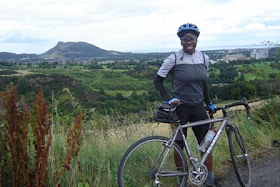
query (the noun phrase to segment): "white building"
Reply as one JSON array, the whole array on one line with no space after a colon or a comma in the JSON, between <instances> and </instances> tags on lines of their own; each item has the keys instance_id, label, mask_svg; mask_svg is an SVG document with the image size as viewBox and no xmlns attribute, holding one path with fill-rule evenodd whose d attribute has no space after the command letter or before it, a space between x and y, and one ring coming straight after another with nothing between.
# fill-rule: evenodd
<instances>
[{"instance_id":1,"label":"white building","mask_svg":"<svg viewBox=\"0 0 280 187\"><path fill-rule=\"evenodd\" d=\"M245 55L241 54L234 54L230 55L227 55L223 57L222 56L223 61L229 61L244 60L250 60L250 57L246 57Z\"/></svg>"},{"instance_id":2,"label":"white building","mask_svg":"<svg viewBox=\"0 0 280 187\"><path fill-rule=\"evenodd\" d=\"M268 58L269 54L268 49L255 49L250 53L250 57L256 59L263 59Z\"/></svg>"}]
</instances>

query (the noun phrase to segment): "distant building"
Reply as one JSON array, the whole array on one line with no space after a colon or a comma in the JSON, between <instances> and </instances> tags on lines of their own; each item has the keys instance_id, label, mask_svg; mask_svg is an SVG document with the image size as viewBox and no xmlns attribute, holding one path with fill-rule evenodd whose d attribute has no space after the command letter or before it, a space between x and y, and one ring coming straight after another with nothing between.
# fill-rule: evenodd
<instances>
[{"instance_id":1,"label":"distant building","mask_svg":"<svg viewBox=\"0 0 280 187\"><path fill-rule=\"evenodd\" d=\"M234 54L230 55L227 55L223 57L222 56L223 61L230 61L245 60L250 60L250 57L246 57L245 55L241 54Z\"/></svg>"},{"instance_id":2,"label":"distant building","mask_svg":"<svg viewBox=\"0 0 280 187\"><path fill-rule=\"evenodd\" d=\"M98 65L107 64L112 64L116 62L112 60L105 60L103 61L98 62Z\"/></svg>"},{"instance_id":3,"label":"distant building","mask_svg":"<svg viewBox=\"0 0 280 187\"><path fill-rule=\"evenodd\" d=\"M219 83L215 84L210 85L212 86L221 87L229 85L228 83Z\"/></svg>"},{"instance_id":4,"label":"distant building","mask_svg":"<svg viewBox=\"0 0 280 187\"><path fill-rule=\"evenodd\" d=\"M209 60L210 64L213 64L217 63L217 60Z\"/></svg>"},{"instance_id":5,"label":"distant building","mask_svg":"<svg viewBox=\"0 0 280 187\"><path fill-rule=\"evenodd\" d=\"M264 59L269 57L269 49L265 48L267 49L255 49L250 53L250 57L254 59Z\"/></svg>"}]
</instances>

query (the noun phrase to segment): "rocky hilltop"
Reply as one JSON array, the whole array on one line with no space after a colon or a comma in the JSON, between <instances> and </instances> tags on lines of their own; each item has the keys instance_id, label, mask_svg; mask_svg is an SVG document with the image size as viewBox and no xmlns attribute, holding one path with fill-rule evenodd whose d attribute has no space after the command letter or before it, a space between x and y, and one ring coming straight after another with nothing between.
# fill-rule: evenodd
<instances>
[{"instance_id":1,"label":"rocky hilltop","mask_svg":"<svg viewBox=\"0 0 280 187\"><path fill-rule=\"evenodd\" d=\"M38 54L18 54L6 52L0 52L0 60L7 60L11 61L16 60L24 60L28 59L31 60L38 59L36 60L45 59L66 59L87 58L92 58L107 57L105 58L124 56L130 55L133 53L124 53L116 51L108 50L103 49L91 44L84 42L65 42L59 41L57 45L49 50L42 54L36 55Z\"/></svg>"},{"instance_id":2,"label":"rocky hilltop","mask_svg":"<svg viewBox=\"0 0 280 187\"><path fill-rule=\"evenodd\" d=\"M83 42L65 42L59 41L57 45L42 54L18 54L6 52L0 52L0 60L11 62L35 63L46 62L63 61L67 59L70 59L76 62L83 61L84 59L105 58L165 58L170 55L173 51L167 52L158 52L142 53L122 52L107 50L101 48L89 43ZM249 59L253 51L255 57L253 56L256 60L258 55L262 58L267 58L270 54L274 54L278 48L274 47L266 47L265 50L261 48L248 48L226 49L208 50L204 51L210 58L212 60L223 59L221 58L226 57L230 60L245 60Z\"/></svg>"},{"instance_id":3,"label":"rocky hilltop","mask_svg":"<svg viewBox=\"0 0 280 187\"><path fill-rule=\"evenodd\" d=\"M62 41L58 42L56 46L44 53L40 55L40 57L45 58L76 58L95 57L110 57L117 56L121 54L120 52L112 51L108 51L100 48L94 45L84 42L60 42Z\"/></svg>"}]
</instances>

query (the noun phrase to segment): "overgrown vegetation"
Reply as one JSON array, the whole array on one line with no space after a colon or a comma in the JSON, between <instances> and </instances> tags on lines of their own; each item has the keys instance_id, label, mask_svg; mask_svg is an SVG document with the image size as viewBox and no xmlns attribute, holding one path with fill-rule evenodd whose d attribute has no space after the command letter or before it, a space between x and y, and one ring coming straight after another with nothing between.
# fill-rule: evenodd
<instances>
[{"instance_id":1,"label":"overgrown vegetation","mask_svg":"<svg viewBox=\"0 0 280 187\"><path fill-rule=\"evenodd\" d=\"M0 180L5 182L3 184L9 184L15 186L26 186L29 182L28 177L28 168L29 170L28 161L29 160L27 146L28 134L27 136L29 130L28 126L29 116L29 112L25 106L21 107L18 106L16 88L14 87L9 89L8 89L6 93L0 95L4 106L6 110L5 118L3 122L4 128L1 132L1 136L3 141L1 141L1 153L5 153L1 157L1 170L3 172L2 176L8 177L5 179ZM11 181L6 179L11 178ZM4 149L8 149L8 151Z\"/></svg>"},{"instance_id":2,"label":"overgrown vegetation","mask_svg":"<svg viewBox=\"0 0 280 187\"><path fill-rule=\"evenodd\" d=\"M152 122L153 112L151 108L155 103L161 100L152 83L153 78L160 63L156 62L147 62L144 66L140 64L129 64L120 68L116 66L102 65L102 69L95 69L77 65L68 65L64 66L57 64L51 66L25 65L10 66L2 65L0 69L7 69L13 71L24 70L27 75L21 76L3 76L0 80L1 99L0 110L1 118L0 135L1 163L0 172L2 186L24 185L59 186L116 186L116 173L120 159L130 144L140 138L152 134L169 135L170 130L168 125L157 125ZM239 99L244 96L251 100L270 99L279 94L279 82L280 78L278 62L274 61L238 62L230 64L215 64L210 71L210 82L216 81L220 85L212 85L210 89L211 99L218 103L228 100ZM242 114L237 114L234 119L240 127L253 157L262 148L271 148L270 144L272 140L279 140L279 100L275 99L258 108L253 110L253 120L249 123ZM223 162L215 168L222 168L229 159L226 136L221 141L214 153L216 166L219 162ZM9 85L17 85L19 95L15 94L15 89L4 91ZM171 80L169 76L166 83L167 87L171 88ZM74 126L70 127L73 122L73 116L78 116ZM189 138L194 142L196 142L190 130ZM228 67L235 70L231 75ZM81 112L85 114L82 122ZM9 93L11 98L12 102L8 100ZM19 170L18 176L13 175ZM36 102L33 101L37 94ZM36 173L39 169L42 173Z\"/></svg>"},{"instance_id":3,"label":"overgrown vegetation","mask_svg":"<svg viewBox=\"0 0 280 187\"><path fill-rule=\"evenodd\" d=\"M49 179L48 176L48 164L50 160L50 149L52 141L51 120L51 116L48 112L48 107L43 95L42 87L36 97L36 101L30 110L26 104L18 100L17 91L17 87L8 87L6 91L0 93L1 100L4 107L0 116L1 127L0 136L0 150L1 154L0 161L0 176L1 186L12 186L16 187L29 186L46 186ZM70 128L67 141L68 145L63 166L59 174L59 178L55 178L57 182L56 186L60 186L61 178L65 172L65 168L69 168L72 159L77 156L81 143L81 121L82 115L79 115L75 124L74 127Z\"/></svg>"},{"instance_id":4,"label":"overgrown vegetation","mask_svg":"<svg viewBox=\"0 0 280 187\"><path fill-rule=\"evenodd\" d=\"M153 85L153 80L157 70L162 63L162 59L149 60L144 58L139 61L124 61L118 60L114 63L104 64L97 64L97 62L93 62L89 65L81 65L70 63L63 65L57 63L51 64L45 63L32 65L1 63L0 67L1 71L10 72L10 76L2 76L0 80L0 90L4 91L8 85L17 85L19 94L21 94L21 99L28 103L35 97L35 93L39 91L41 85L43 85L44 94L48 102L55 102L56 113L55 117L59 120L67 116L61 123L69 123L73 117L78 115L81 110L85 115L85 119L94 120L99 123L105 115L128 115L132 116L149 108L153 102L161 100ZM280 95L280 78L279 63L277 58L272 58L265 61L255 60L245 61L221 62L211 65L209 71L209 83L211 100L219 102L226 100L237 99L241 98L245 96L249 99L266 99L274 95ZM171 88L171 79L169 76L166 82L167 88ZM93 65L97 65L100 67L95 69ZM14 76L17 71L19 76Z\"/></svg>"},{"instance_id":5,"label":"overgrown vegetation","mask_svg":"<svg viewBox=\"0 0 280 187\"><path fill-rule=\"evenodd\" d=\"M49 150L49 153L45 155L47 159L47 176L45 186L97 186L116 187L117 171L120 160L127 148L134 142L140 138L150 135L160 135L169 136L171 131L169 124L164 124L148 123L142 116L132 120L124 117L121 120L104 117L103 120L107 128L105 129L82 129L81 123L84 126L90 125L91 121L81 121L81 114L76 119L75 125L68 130L68 127L59 125L55 122L51 127L52 143ZM244 111L236 110L231 113L229 113L239 127L245 139L251 157L258 156L262 151L269 152L274 149L270 143L274 140L279 141L280 133L280 112L279 108L280 104L279 98L274 98L252 108L252 121L247 121ZM225 168L232 168L228 161L230 160L227 139L224 133L214 151L214 157L215 171L219 177L224 172ZM9 150L4 150L6 157L1 156L1 181L3 186L12 186L14 179L10 177L12 163L5 162L13 157ZM34 148L28 144L27 154L30 156L28 160L24 157L16 158L23 161L17 160L18 163L27 162L29 164L26 171L30 172L35 165L29 163L35 164L35 160L29 155L34 155ZM194 135L188 130L188 138L193 149L197 148ZM1 154L4 147L5 141L1 141ZM28 133L28 138L34 138L33 134ZM148 111L152 117L154 112L152 109ZM31 181L26 175L26 181ZM5 135L1 132L1 138Z\"/></svg>"}]
</instances>

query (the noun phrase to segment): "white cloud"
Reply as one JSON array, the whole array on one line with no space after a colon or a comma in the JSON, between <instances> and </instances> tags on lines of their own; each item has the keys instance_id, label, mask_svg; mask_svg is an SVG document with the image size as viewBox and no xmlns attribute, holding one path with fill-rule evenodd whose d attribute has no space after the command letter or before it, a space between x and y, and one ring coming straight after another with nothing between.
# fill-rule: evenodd
<instances>
[{"instance_id":1,"label":"white cloud","mask_svg":"<svg viewBox=\"0 0 280 187\"><path fill-rule=\"evenodd\" d=\"M112 50L128 51L132 50L147 49L172 48L180 47L176 34L177 28L182 24L186 22L191 22L197 24L201 31L201 35L199 39L199 45L206 46L213 46L218 44L227 45L240 45L262 41L268 38L272 41L279 41L280 21L280 0L267 0L263 2L252 0L172 0L144 0L140 1L132 0L82 0L78 1L70 0L10 0L0 2L0 51L10 51L19 53L28 52L42 53L52 47L59 41L85 41L105 49ZM31 43L38 46L36 47L30 47ZM13 45L17 42L17 46Z\"/></svg>"}]
</instances>

